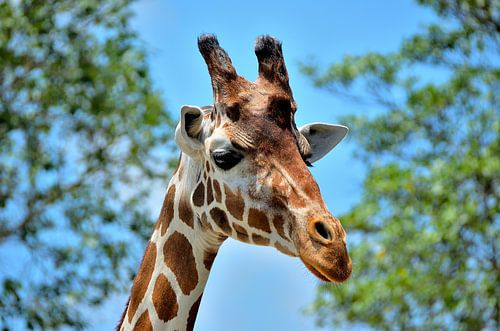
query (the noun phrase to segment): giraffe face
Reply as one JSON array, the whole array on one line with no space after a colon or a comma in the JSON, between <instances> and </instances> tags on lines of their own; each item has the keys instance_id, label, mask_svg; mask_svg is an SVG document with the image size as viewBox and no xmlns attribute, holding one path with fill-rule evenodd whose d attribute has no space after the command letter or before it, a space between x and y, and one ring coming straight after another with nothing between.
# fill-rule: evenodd
<instances>
[{"instance_id":1,"label":"giraffe face","mask_svg":"<svg viewBox=\"0 0 500 331\"><path fill-rule=\"evenodd\" d=\"M230 76L227 72L222 74L216 70L228 70L232 68L229 58L217 64L226 54L215 46L215 61L210 54L204 54L203 43L200 47L210 69L215 97L215 106L202 108L191 106L182 107L181 120L176 133L176 139L182 150L198 164L199 178L191 198L194 209L199 216L199 227L252 244L273 246L285 254L299 257L310 271L322 280L340 282L346 280L351 272L351 262L346 249L346 236L341 224L326 208L318 186L307 166L308 162L317 160L337 144L346 132L345 127L322 124L307 126L300 130L295 127L294 116L296 106L287 83L273 81L262 72L255 84L235 75L228 84L220 76ZM286 74L284 63L273 68ZM276 40L264 40L277 47ZM265 64L265 60L259 60L260 65Z\"/></svg>"}]
</instances>

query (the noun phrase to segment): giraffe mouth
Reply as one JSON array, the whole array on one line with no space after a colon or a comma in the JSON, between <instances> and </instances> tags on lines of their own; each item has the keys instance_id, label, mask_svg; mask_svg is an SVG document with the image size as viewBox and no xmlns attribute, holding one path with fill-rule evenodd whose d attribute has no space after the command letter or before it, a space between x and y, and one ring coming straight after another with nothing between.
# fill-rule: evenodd
<instances>
[{"instance_id":1,"label":"giraffe mouth","mask_svg":"<svg viewBox=\"0 0 500 331\"><path fill-rule=\"evenodd\" d=\"M318 270L314 267L303 260L302 261L311 273L321 280L325 282L334 282L331 280L325 276Z\"/></svg>"},{"instance_id":2,"label":"giraffe mouth","mask_svg":"<svg viewBox=\"0 0 500 331\"><path fill-rule=\"evenodd\" d=\"M303 263L311 273L321 280L325 282L332 283L341 283L345 281L349 277L350 273L350 268L349 266L349 271L347 273L340 271L341 272L327 273L323 272L318 268L314 266L306 261L301 256L300 258Z\"/></svg>"},{"instance_id":3,"label":"giraffe mouth","mask_svg":"<svg viewBox=\"0 0 500 331\"><path fill-rule=\"evenodd\" d=\"M301 258L300 258L306 267L312 274L320 279L325 282L330 283L337 282L337 281L333 279L333 280L326 276L320 271L314 267L310 264L303 260L305 259Z\"/></svg>"}]
</instances>

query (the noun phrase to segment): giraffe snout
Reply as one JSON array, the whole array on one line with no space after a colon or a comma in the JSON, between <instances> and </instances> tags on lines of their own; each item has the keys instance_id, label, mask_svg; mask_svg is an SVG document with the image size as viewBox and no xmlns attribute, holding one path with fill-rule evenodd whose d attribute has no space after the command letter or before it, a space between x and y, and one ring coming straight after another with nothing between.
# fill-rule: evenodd
<instances>
[{"instance_id":1,"label":"giraffe snout","mask_svg":"<svg viewBox=\"0 0 500 331\"><path fill-rule=\"evenodd\" d=\"M327 218L313 219L308 222L305 236L301 236L299 252L301 258L307 268L315 275L322 280L329 282L342 282L348 279L352 270L352 263L347 250L345 232L340 223L336 218L325 217Z\"/></svg>"}]
</instances>

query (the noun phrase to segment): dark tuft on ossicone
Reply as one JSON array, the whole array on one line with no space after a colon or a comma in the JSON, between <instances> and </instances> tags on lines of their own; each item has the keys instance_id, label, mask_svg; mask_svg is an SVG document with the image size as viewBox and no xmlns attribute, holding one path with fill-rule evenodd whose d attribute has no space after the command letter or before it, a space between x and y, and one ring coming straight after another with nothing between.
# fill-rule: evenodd
<instances>
[{"instance_id":1,"label":"dark tuft on ossicone","mask_svg":"<svg viewBox=\"0 0 500 331\"><path fill-rule=\"evenodd\" d=\"M211 34L202 34L198 39L198 47L208 67L209 73L211 77L214 90L214 93L219 93L217 91L225 88L228 86L224 86L230 81L237 79L237 74L227 53L221 47L215 35Z\"/></svg>"},{"instance_id":2,"label":"dark tuft on ossicone","mask_svg":"<svg viewBox=\"0 0 500 331\"><path fill-rule=\"evenodd\" d=\"M216 36L213 34L203 34L198 37L198 45L199 51L203 54L208 53L214 49L220 47L219 43Z\"/></svg>"},{"instance_id":3,"label":"dark tuft on ossicone","mask_svg":"<svg viewBox=\"0 0 500 331\"><path fill-rule=\"evenodd\" d=\"M281 42L277 39L268 35L260 36L256 39L255 49L255 53L258 59L259 67L259 77L281 87L285 93L292 97L292 93L289 85L287 72L284 60Z\"/></svg>"},{"instance_id":4,"label":"dark tuft on ossicone","mask_svg":"<svg viewBox=\"0 0 500 331\"><path fill-rule=\"evenodd\" d=\"M258 37L256 41L255 48L255 52L259 60L265 57L276 57L274 56L282 57L282 45L280 41L274 37L268 35L264 35Z\"/></svg>"}]
</instances>

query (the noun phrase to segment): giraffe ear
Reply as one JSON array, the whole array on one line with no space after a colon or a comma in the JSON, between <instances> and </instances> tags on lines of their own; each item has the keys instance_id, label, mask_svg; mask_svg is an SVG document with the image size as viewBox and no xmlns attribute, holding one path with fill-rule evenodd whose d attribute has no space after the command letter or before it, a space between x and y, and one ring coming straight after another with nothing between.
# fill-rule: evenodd
<instances>
[{"instance_id":1,"label":"giraffe ear","mask_svg":"<svg viewBox=\"0 0 500 331\"><path fill-rule=\"evenodd\" d=\"M346 135L349 129L346 126L334 124L320 123L313 123L302 126L299 130L309 144L309 152L306 158L306 160L312 163L320 159L336 146Z\"/></svg>"},{"instance_id":2,"label":"giraffe ear","mask_svg":"<svg viewBox=\"0 0 500 331\"><path fill-rule=\"evenodd\" d=\"M192 157L195 157L204 147L200 137L202 126L203 115L204 113L203 109L197 106L185 105L181 107L181 113L180 120L175 132L175 138L176 142L182 151Z\"/></svg>"}]
</instances>

